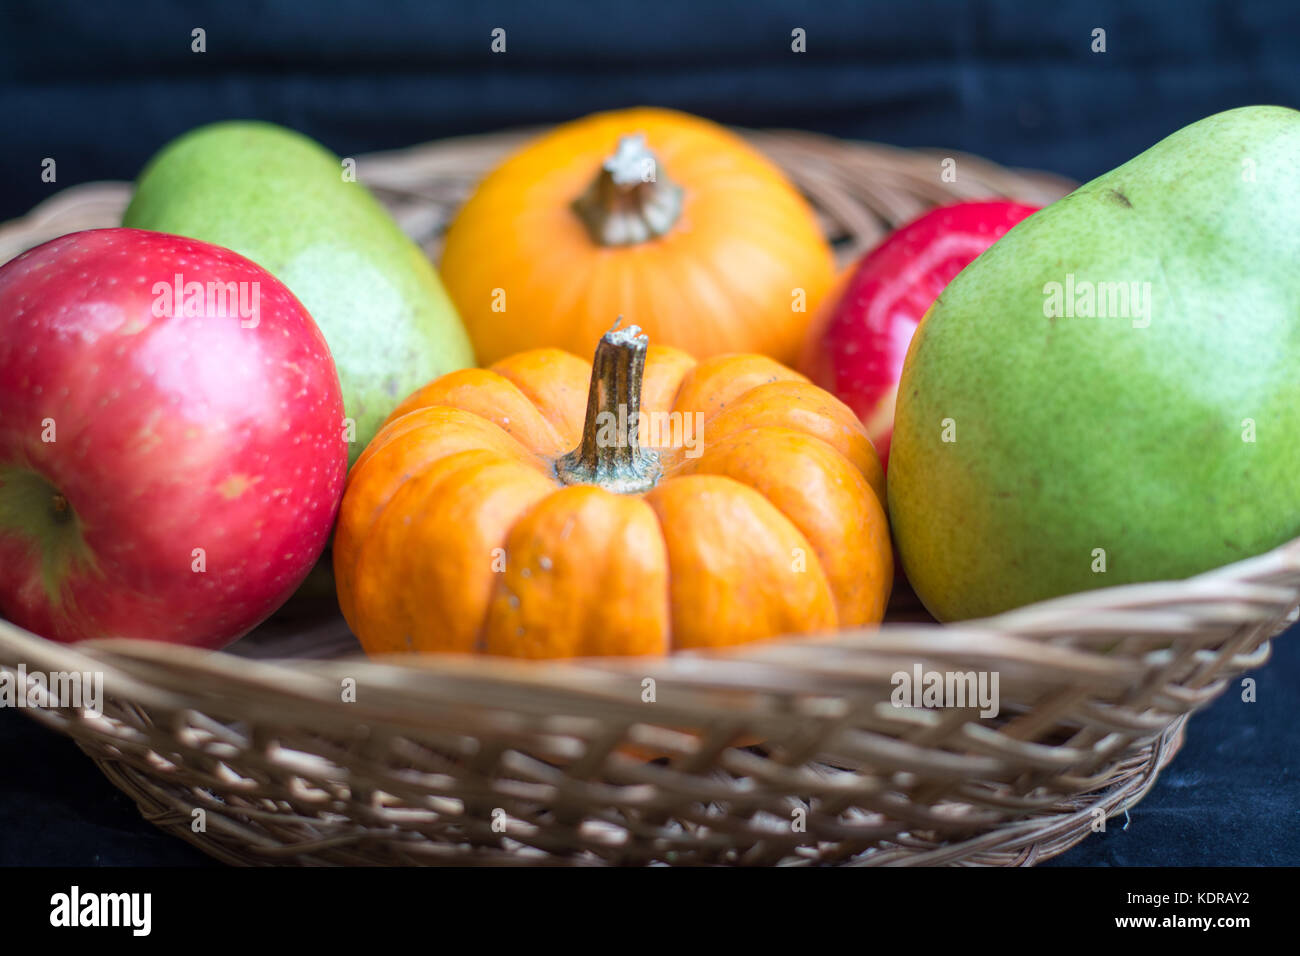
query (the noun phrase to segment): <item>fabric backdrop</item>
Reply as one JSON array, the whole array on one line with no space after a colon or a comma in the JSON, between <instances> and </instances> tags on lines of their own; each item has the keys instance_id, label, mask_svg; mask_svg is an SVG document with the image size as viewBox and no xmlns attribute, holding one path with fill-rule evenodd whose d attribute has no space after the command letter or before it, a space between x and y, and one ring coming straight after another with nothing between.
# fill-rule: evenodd
<instances>
[{"instance_id":1,"label":"fabric backdrop","mask_svg":"<svg viewBox=\"0 0 1300 956\"><path fill-rule=\"evenodd\" d=\"M1300 107L1300 4L1286 0L1104 2L1004 0L983 3L741 0L731 3L674 0L602 5L565 0L484 3L346 0L297 4L225 0L125 3L6 0L0 7L0 220L17 216L60 188L96 179L129 179L168 138L213 119L256 117L296 127L344 155L400 147L436 138L567 119L598 109L644 104L669 106L752 127L797 127L906 146L946 147L1088 180L1178 128L1215 111L1262 101ZM1188 747L1132 816L1059 859L1066 864L1300 864L1300 635L1279 640L1275 660L1258 674L1258 703L1244 704L1236 687L1191 723ZM198 851L149 827L74 746L16 713L0 711L0 864L204 863ZM41 182L42 160L57 160L57 182ZM506 30L506 53L491 53L492 30ZM806 31L806 53L790 50L795 27ZM205 30L206 53L191 52L194 29ZM1106 52L1093 52L1093 30L1105 29Z\"/></svg>"},{"instance_id":2,"label":"fabric backdrop","mask_svg":"<svg viewBox=\"0 0 1300 956\"><path fill-rule=\"evenodd\" d=\"M1028 0L970 3L929 0L820 0L815 4L758 0L594 4L571 0L476 3L417 0L325 0L303 4L221 0L106 2L59 0L6 0L0 7L0 115L5 119L0 164L0 218L12 218L63 185L101 178L132 179L148 156L172 136L207 121L252 116L296 127L343 155L404 146L444 136L561 120L599 109L641 104L669 105L741 125L797 127L909 146L949 147L1086 179L1113 167L1183 125L1215 111L1262 101L1300 107L1300 5L1290 0L1145 0L1141 3ZM40 181L42 159L57 159L58 183ZM807 53L791 52L791 30L805 29ZM506 53L491 53L491 31L506 30ZM206 53L190 52L194 28L206 31ZM1106 53L1092 53L1092 30L1105 29Z\"/></svg>"}]
</instances>

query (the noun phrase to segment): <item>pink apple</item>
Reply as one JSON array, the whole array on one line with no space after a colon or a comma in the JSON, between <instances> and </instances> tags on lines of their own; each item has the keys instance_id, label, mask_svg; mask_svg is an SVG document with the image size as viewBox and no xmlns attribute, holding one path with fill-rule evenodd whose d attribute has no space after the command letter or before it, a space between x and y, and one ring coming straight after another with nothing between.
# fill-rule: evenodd
<instances>
[{"instance_id":1,"label":"pink apple","mask_svg":"<svg viewBox=\"0 0 1300 956\"><path fill-rule=\"evenodd\" d=\"M271 274L231 251L192 239L130 229L101 229L64 236L27 252L0 268L0 614L22 627L62 642L97 637L131 637L217 648L248 631L282 604L310 570L327 541L343 488L346 460L340 385L326 342L303 305Z\"/></svg>"},{"instance_id":2,"label":"pink apple","mask_svg":"<svg viewBox=\"0 0 1300 956\"><path fill-rule=\"evenodd\" d=\"M863 421L883 464L887 465L898 383L907 349L917 325L932 303L957 274L1011 228L1039 208L1008 201L963 202L936 208L895 231L852 267L840 294L831 298L813 327L800 367L805 374L849 405Z\"/></svg>"}]
</instances>

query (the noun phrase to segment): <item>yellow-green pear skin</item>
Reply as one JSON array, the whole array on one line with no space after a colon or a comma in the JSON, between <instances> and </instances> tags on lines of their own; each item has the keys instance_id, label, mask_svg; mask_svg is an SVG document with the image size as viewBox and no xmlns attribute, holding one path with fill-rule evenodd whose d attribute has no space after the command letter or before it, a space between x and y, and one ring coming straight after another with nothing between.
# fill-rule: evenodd
<instances>
[{"instance_id":1,"label":"yellow-green pear skin","mask_svg":"<svg viewBox=\"0 0 1300 956\"><path fill-rule=\"evenodd\" d=\"M348 462L353 462L393 409L411 392L441 374L474 364L470 342L431 262L343 162L311 139L277 125L233 120L197 128L166 145L144 168L122 225L182 235L228 247L261 265L286 284L312 314L331 348L340 377L346 415L356 425Z\"/></svg>"},{"instance_id":2,"label":"yellow-green pear skin","mask_svg":"<svg viewBox=\"0 0 1300 956\"><path fill-rule=\"evenodd\" d=\"M924 604L940 621L981 617L1063 594L1140 581L1182 578L1268 550L1300 535L1300 112L1260 105L1224 112L1194 123L1017 225L952 281L917 330L902 373L888 476L889 513L903 569Z\"/></svg>"}]
</instances>

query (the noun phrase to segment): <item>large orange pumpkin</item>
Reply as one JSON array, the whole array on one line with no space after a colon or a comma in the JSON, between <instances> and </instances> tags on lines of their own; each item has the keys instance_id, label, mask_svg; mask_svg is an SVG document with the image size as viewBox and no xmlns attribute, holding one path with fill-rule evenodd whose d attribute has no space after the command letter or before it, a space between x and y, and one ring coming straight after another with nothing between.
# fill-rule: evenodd
<instances>
[{"instance_id":1,"label":"large orange pumpkin","mask_svg":"<svg viewBox=\"0 0 1300 956\"><path fill-rule=\"evenodd\" d=\"M597 114L559 127L522 149L488 176L458 214L447 235L441 262L442 278L465 323L480 361L486 364L523 350L551 345L584 355L618 313L643 328L655 343L682 348L699 358L735 351L759 352L793 364L810 317L834 278L833 256L810 208L772 163L734 134L709 121L668 110L643 108Z\"/></svg>"},{"instance_id":2,"label":"large orange pumpkin","mask_svg":"<svg viewBox=\"0 0 1300 956\"><path fill-rule=\"evenodd\" d=\"M648 344L632 326L603 336L593 365L556 348L524 352L486 368L446 374L406 399L359 458L349 476L333 548L338 591L344 615L367 652L476 652L532 658L654 654L873 623L882 618L894 574L879 461L859 421L847 406L768 357L740 354L698 362L679 350Z\"/></svg>"}]
</instances>

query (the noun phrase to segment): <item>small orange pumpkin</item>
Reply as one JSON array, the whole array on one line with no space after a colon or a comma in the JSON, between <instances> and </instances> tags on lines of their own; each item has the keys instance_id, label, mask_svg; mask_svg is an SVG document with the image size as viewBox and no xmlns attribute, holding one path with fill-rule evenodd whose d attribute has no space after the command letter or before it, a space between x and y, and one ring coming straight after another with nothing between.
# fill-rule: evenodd
<instances>
[{"instance_id":1,"label":"small orange pumpkin","mask_svg":"<svg viewBox=\"0 0 1300 956\"><path fill-rule=\"evenodd\" d=\"M763 353L788 364L795 362L810 316L834 279L833 256L809 206L772 163L738 137L710 121L668 110L642 108L598 114L561 126L528 145L489 175L459 212L446 236L440 271L483 364L535 347L555 346L584 355L617 313L643 328L655 343L681 348L700 358L736 351Z\"/></svg>"},{"instance_id":2,"label":"small orange pumpkin","mask_svg":"<svg viewBox=\"0 0 1300 956\"><path fill-rule=\"evenodd\" d=\"M862 425L846 405L768 357L740 354L697 362L680 350L651 346L635 326L605 333L592 365L557 348L523 352L486 369L463 369L438 378L401 404L351 469L333 543L340 607L367 652L476 652L532 658L652 654L874 623L882 618L894 574L883 500L883 471Z\"/></svg>"}]
</instances>

